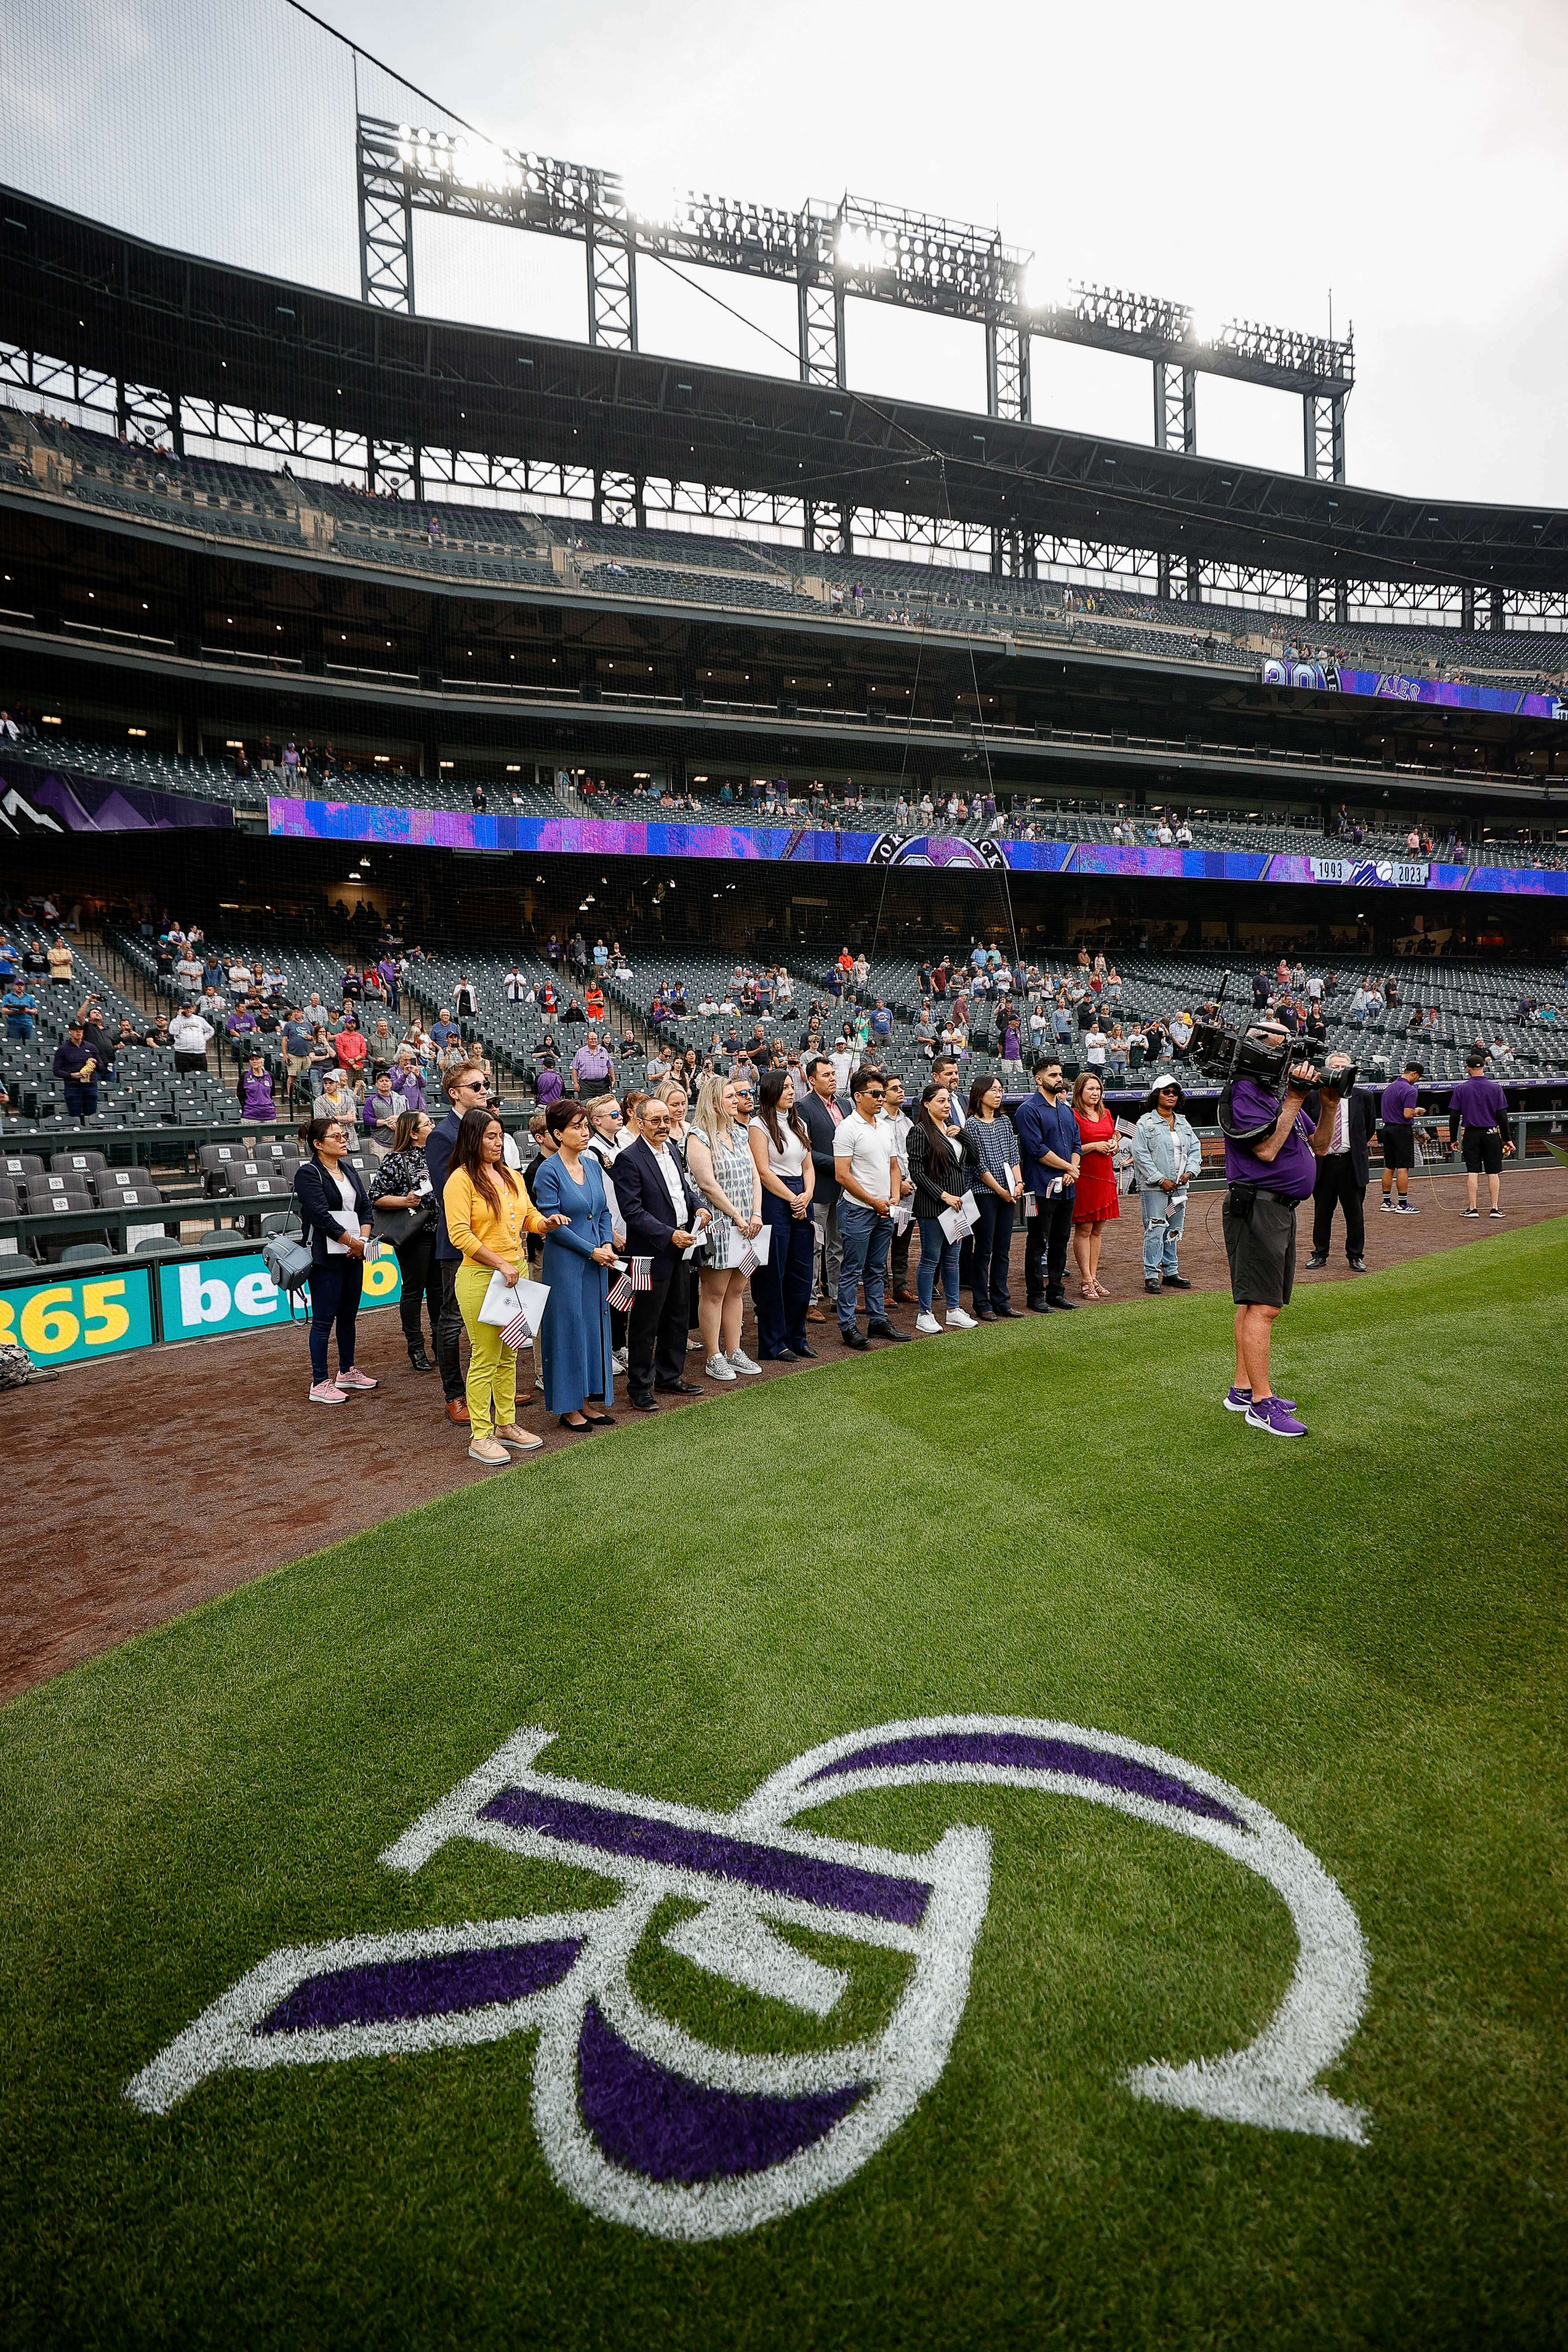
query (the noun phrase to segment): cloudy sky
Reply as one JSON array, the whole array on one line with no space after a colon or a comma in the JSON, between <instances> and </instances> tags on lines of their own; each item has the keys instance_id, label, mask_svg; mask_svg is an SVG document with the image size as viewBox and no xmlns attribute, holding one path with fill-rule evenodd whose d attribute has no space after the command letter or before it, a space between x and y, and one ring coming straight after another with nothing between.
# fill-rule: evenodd
<instances>
[{"instance_id":1,"label":"cloudy sky","mask_svg":"<svg viewBox=\"0 0 1568 2352\"><path fill-rule=\"evenodd\" d=\"M1355 329L1358 374L1347 431L1351 478L1418 493L1568 505L1562 387L1568 373L1568 0L1320 0L1308 11L1261 10L1253 0L907 0L900 11L837 5L563 0L319 0L318 14L499 141L621 171L635 190L696 187L784 205L850 192L988 225L1037 255L1039 284L1091 278L1293 327ZM0 174L28 190L157 240L357 291L353 178L353 60L280 0L35 0L10 11L0 61ZM575 335L586 331L581 248L500 231L423 221L416 257L420 310ZM644 347L790 373L794 299L785 289L715 281L749 323L647 263L638 280ZM981 332L856 303L849 320L850 375L861 388L984 405ZM1041 419L1149 440L1152 402L1147 366L1036 341L1035 409ZM1206 377L1199 384L1200 447L1297 471L1302 460L1300 402ZM366 110L401 115L413 102L364 66L358 94Z\"/></svg>"}]
</instances>

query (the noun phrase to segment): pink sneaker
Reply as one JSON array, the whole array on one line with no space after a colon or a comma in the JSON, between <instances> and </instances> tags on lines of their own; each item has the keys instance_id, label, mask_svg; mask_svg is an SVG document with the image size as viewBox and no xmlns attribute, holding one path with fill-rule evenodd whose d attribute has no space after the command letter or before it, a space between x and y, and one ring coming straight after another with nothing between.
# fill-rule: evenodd
<instances>
[{"instance_id":1,"label":"pink sneaker","mask_svg":"<svg viewBox=\"0 0 1568 2352\"><path fill-rule=\"evenodd\" d=\"M312 1386L309 1392L309 1401L315 1403L335 1405L345 1402L346 1399L340 1389L330 1379L322 1382Z\"/></svg>"},{"instance_id":2,"label":"pink sneaker","mask_svg":"<svg viewBox=\"0 0 1568 2352\"><path fill-rule=\"evenodd\" d=\"M378 1386L377 1381L364 1374L354 1367L346 1371L341 1370L336 1377L336 1386L343 1391L374 1391Z\"/></svg>"}]
</instances>

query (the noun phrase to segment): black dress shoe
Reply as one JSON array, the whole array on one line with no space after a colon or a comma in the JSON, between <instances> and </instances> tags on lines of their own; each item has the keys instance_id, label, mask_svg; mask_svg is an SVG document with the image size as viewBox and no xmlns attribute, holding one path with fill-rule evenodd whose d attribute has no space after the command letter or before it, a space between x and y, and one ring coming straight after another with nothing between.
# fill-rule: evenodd
<instances>
[{"instance_id":1,"label":"black dress shoe","mask_svg":"<svg viewBox=\"0 0 1568 2352\"><path fill-rule=\"evenodd\" d=\"M997 1319L995 1312L988 1307L977 1307L973 1310L976 1320L980 1322L989 1322Z\"/></svg>"},{"instance_id":2,"label":"black dress shoe","mask_svg":"<svg viewBox=\"0 0 1568 2352\"><path fill-rule=\"evenodd\" d=\"M815 1359L816 1351L810 1343L803 1340L792 1350L796 1357L802 1359Z\"/></svg>"},{"instance_id":3,"label":"black dress shoe","mask_svg":"<svg viewBox=\"0 0 1568 2352\"><path fill-rule=\"evenodd\" d=\"M859 1351L865 1351L868 1346L868 1339L858 1328L845 1328L841 1326L841 1340L847 1348Z\"/></svg>"},{"instance_id":4,"label":"black dress shoe","mask_svg":"<svg viewBox=\"0 0 1568 2352\"><path fill-rule=\"evenodd\" d=\"M1026 1302L1028 1312L1043 1315L1051 1311L1049 1302L1043 1298L1039 1299L1031 1299Z\"/></svg>"},{"instance_id":5,"label":"black dress shoe","mask_svg":"<svg viewBox=\"0 0 1568 2352\"><path fill-rule=\"evenodd\" d=\"M1364 1257L1353 1256L1348 1259L1349 1269L1354 1274L1365 1274L1368 1270Z\"/></svg>"},{"instance_id":6,"label":"black dress shoe","mask_svg":"<svg viewBox=\"0 0 1568 2352\"><path fill-rule=\"evenodd\" d=\"M656 1381L655 1388L664 1392L695 1396L704 1394L704 1391L700 1384L681 1380L672 1381Z\"/></svg>"},{"instance_id":7,"label":"black dress shoe","mask_svg":"<svg viewBox=\"0 0 1568 2352\"><path fill-rule=\"evenodd\" d=\"M910 1336L897 1329L885 1318L868 1322L867 1328L867 1337L903 1344L909 1343Z\"/></svg>"},{"instance_id":8,"label":"black dress shoe","mask_svg":"<svg viewBox=\"0 0 1568 2352\"><path fill-rule=\"evenodd\" d=\"M423 1348L410 1350L410 1368L417 1373L428 1373L435 1368Z\"/></svg>"},{"instance_id":9,"label":"black dress shoe","mask_svg":"<svg viewBox=\"0 0 1568 2352\"><path fill-rule=\"evenodd\" d=\"M1313 1253L1306 1262L1306 1270L1321 1270L1326 1267L1329 1262L1326 1254Z\"/></svg>"},{"instance_id":10,"label":"black dress shoe","mask_svg":"<svg viewBox=\"0 0 1568 2352\"><path fill-rule=\"evenodd\" d=\"M1156 1278L1145 1278L1143 1286L1146 1294L1156 1296L1162 1295L1162 1282Z\"/></svg>"},{"instance_id":11,"label":"black dress shoe","mask_svg":"<svg viewBox=\"0 0 1568 2352\"><path fill-rule=\"evenodd\" d=\"M1190 1289L1193 1286L1190 1279L1177 1274L1162 1276L1163 1286L1181 1290Z\"/></svg>"},{"instance_id":12,"label":"black dress shoe","mask_svg":"<svg viewBox=\"0 0 1568 2352\"><path fill-rule=\"evenodd\" d=\"M658 1409L657 1399L651 1394L629 1395L626 1402L632 1409L644 1412L655 1412Z\"/></svg>"},{"instance_id":13,"label":"black dress shoe","mask_svg":"<svg viewBox=\"0 0 1568 2352\"><path fill-rule=\"evenodd\" d=\"M995 1311L999 1319L1022 1319L1022 1311L1008 1305L1003 1308Z\"/></svg>"},{"instance_id":14,"label":"black dress shoe","mask_svg":"<svg viewBox=\"0 0 1568 2352\"><path fill-rule=\"evenodd\" d=\"M1071 1301L1060 1295L1047 1295L1046 1305L1047 1311L1054 1313L1060 1312L1076 1311L1078 1303Z\"/></svg>"}]
</instances>

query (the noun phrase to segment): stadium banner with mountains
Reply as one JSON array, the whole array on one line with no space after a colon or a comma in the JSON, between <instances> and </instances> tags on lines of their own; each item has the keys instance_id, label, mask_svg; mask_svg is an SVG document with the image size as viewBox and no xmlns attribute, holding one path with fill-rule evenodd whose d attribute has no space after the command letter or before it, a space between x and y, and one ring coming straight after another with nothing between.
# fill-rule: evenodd
<instances>
[{"instance_id":1,"label":"stadium banner with mountains","mask_svg":"<svg viewBox=\"0 0 1568 2352\"><path fill-rule=\"evenodd\" d=\"M1421 859L1234 851L1133 844L1020 840L793 826L683 824L620 819L521 816L503 812L446 810L274 796L268 801L268 832L275 836L402 847L426 847L506 854L553 854L1095 875L1128 878L1248 883L1263 881L1445 891L1499 891L1517 895L1568 896L1568 870L1518 866L1474 866Z\"/></svg>"}]
</instances>

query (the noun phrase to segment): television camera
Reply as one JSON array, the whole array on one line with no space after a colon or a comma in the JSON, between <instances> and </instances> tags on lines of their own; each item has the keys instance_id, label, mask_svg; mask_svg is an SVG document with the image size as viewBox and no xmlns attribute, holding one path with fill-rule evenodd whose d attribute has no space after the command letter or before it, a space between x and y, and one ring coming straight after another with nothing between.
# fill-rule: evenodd
<instances>
[{"instance_id":1,"label":"television camera","mask_svg":"<svg viewBox=\"0 0 1568 2352\"><path fill-rule=\"evenodd\" d=\"M1221 1008L1231 974L1228 971L1223 976L1213 1018L1194 1021L1190 1055L1199 1071L1221 1088L1218 1114L1221 1129L1237 1142L1249 1140L1252 1132L1267 1132L1272 1119L1260 1129L1243 1132L1231 1115L1231 1087L1239 1077L1249 1080L1279 1101L1283 1099L1289 1079L1294 1078L1304 1095L1331 1085L1335 1095L1348 1096L1356 1082L1356 1066L1345 1056L1334 1056L1332 1070L1302 1054L1299 1040L1288 1034L1273 1034L1279 1024L1260 1014L1243 1029L1226 1025Z\"/></svg>"}]
</instances>

